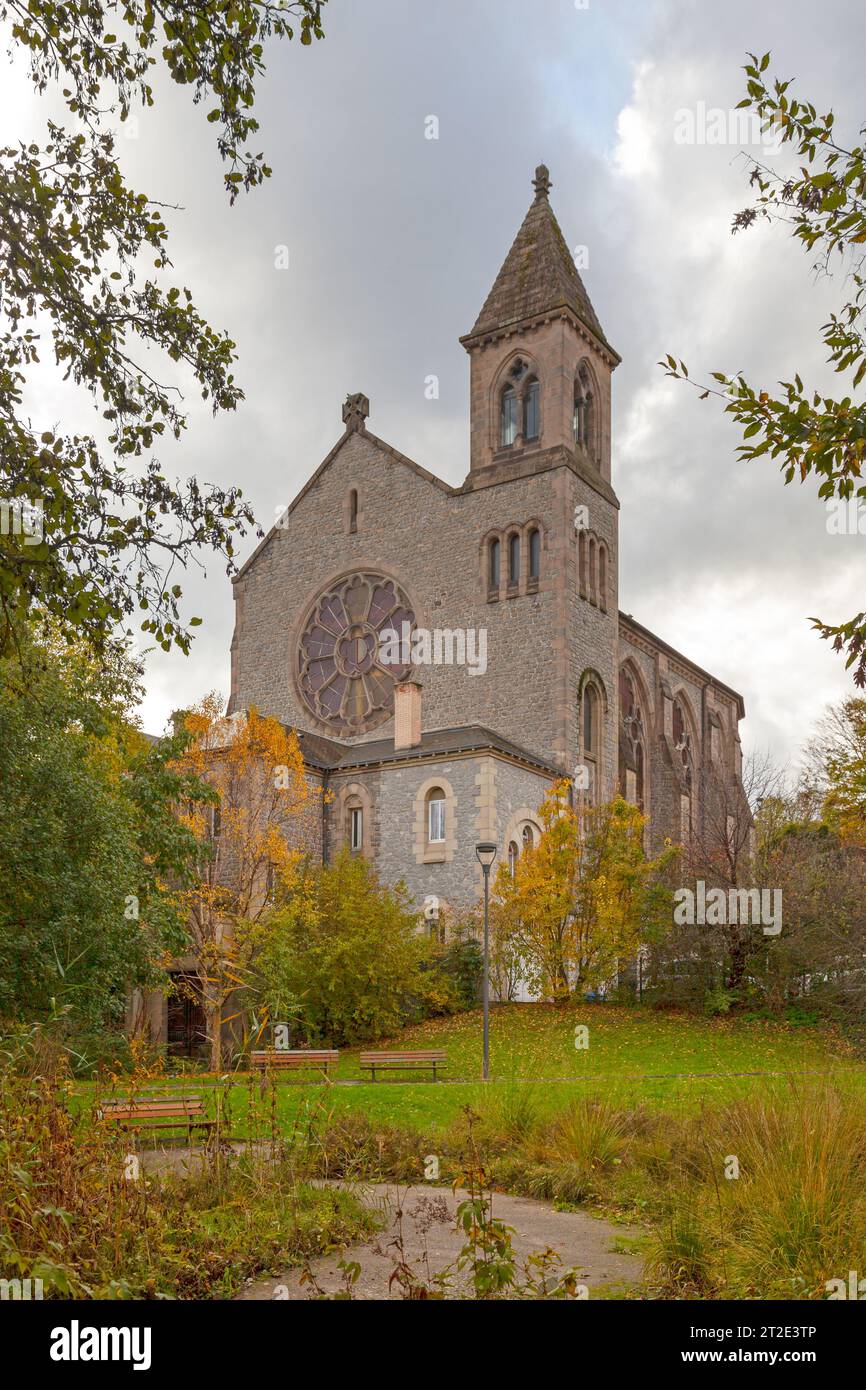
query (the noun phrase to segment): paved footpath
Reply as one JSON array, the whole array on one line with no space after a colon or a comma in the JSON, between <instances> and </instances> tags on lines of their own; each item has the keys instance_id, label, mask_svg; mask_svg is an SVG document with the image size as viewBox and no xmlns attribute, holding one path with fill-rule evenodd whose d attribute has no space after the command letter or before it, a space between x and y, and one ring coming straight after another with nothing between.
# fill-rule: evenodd
<instances>
[{"instance_id":1,"label":"paved footpath","mask_svg":"<svg viewBox=\"0 0 866 1390\"><path fill-rule=\"evenodd\" d=\"M401 1298L400 1288L388 1284L395 1267L394 1239L402 1220L405 1259L421 1274L437 1274L453 1262L463 1244L463 1236L455 1230L454 1218L457 1204L467 1194L447 1188L425 1186L397 1187L391 1184L372 1184L354 1188L359 1198L382 1213L383 1227L379 1235L363 1245L350 1248L344 1258L359 1262L362 1272L352 1291L354 1299L381 1300ZM493 1197L493 1215L514 1228L513 1245L521 1258L551 1246L560 1256L564 1267L575 1266L591 1294L638 1282L644 1261L634 1254L613 1253L613 1243L634 1233L582 1212L560 1212L544 1202L496 1193ZM300 1280L300 1271L295 1269L273 1278L251 1282L237 1297L243 1300L302 1300L317 1296ZM337 1254L316 1259L311 1267L322 1290L332 1294L342 1288Z\"/></svg>"}]
</instances>

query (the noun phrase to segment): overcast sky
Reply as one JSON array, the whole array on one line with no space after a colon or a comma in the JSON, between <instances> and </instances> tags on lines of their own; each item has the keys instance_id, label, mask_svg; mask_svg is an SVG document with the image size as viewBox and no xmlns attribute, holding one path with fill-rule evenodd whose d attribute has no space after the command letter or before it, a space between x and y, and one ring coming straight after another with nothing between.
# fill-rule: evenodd
<instances>
[{"instance_id":1,"label":"overcast sky","mask_svg":"<svg viewBox=\"0 0 866 1390\"><path fill-rule=\"evenodd\" d=\"M328 0L325 39L307 50L295 43L275 47L259 96L260 140L274 171L269 185L227 207L211 128L183 92L172 88L121 147L132 185L184 209L170 217L173 261L203 311L236 339L246 402L236 416L214 419L190 397L192 423L182 443L161 455L170 471L243 487L266 527L300 488L342 431L340 405L350 390L371 397L370 429L452 484L461 482L468 468L468 359L457 339L470 328L531 200L533 168L543 160L551 168L553 205L568 242L589 251L583 278L606 334L624 360L614 376L613 480L620 499L620 606L746 697L744 741L793 758L826 705L853 689L841 661L810 629L808 617L843 620L862 608L863 538L830 536L814 482L785 488L773 463L737 464L735 424L655 365L668 350L685 359L694 375L737 370L768 386L798 370L809 385L839 387L821 360L819 329L844 289L840 280L815 284L806 255L776 226L730 236L731 215L750 201L740 146L677 143L677 112L733 108L742 95L745 54L773 50L772 71L788 77L853 140L866 115L863 85L866 15L862 0L769 0L711 5L701 0L572 0ZM170 710L215 687L227 694L233 606L225 570L214 562L185 581L190 608L205 619L190 655L150 656L143 725L159 732ZM30 135L47 113L5 66L0 74L0 139ZM32 406L44 419L61 408L47 386ZM439 400L424 396L427 375L440 378ZM438 140L424 138L427 117L438 117ZM274 267L279 246L289 248L289 270Z\"/></svg>"}]
</instances>

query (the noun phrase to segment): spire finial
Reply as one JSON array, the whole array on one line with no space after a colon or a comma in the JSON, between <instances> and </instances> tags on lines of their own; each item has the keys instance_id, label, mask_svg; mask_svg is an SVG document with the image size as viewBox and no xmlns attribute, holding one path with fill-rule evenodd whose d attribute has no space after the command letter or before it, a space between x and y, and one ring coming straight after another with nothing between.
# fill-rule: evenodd
<instances>
[{"instance_id":1,"label":"spire finial","mask_svg":"<svg viewBox=\"0 0 866 1390\"><path fill-rule=\"evenodd\" d=\"M549 171L546 165L540 164L536 169L533 184L535 191L535 197L536 201L547 199L551 185Z\"/></svg>"}]
</instances>

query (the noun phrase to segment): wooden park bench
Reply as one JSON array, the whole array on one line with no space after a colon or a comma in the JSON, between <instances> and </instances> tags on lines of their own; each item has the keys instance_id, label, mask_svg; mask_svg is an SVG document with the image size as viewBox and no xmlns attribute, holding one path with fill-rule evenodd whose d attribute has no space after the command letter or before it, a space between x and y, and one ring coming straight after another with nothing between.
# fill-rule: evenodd
<instances>
[{"instance_id":1,"label":"wooden park bench","mask_svg":"<svg viewBox=\"0 0 866 1390\"><path fill-rule=\"evenodd\" d=\"M97 1113L99 1118L126 1129L153 1130L186 1128L190 1136L194 1129L210 1130L216 1122L205 1116L205 1103L200 1094L182 1096L162 1095L129 1099L106 1099L99 1102Z\"/></svg>"},{"instance_id":2,"label":"wooden park bench","mask_svg":"<svg viewBox=\"0 0 866 1390\"><path fill-rule=\"evenodd\" d=\"M362 1071L370 1070L372 1082L376 1082L376 1071L395 1070L427 1070L432 1069L434 1082L437 1078L437 1068L444 1068L446 1064L446 1054L444 1050L418 1051L366 1052L360 1053L360 1066Z\"/></svg>"},{"instance_id":3,"label":"wooden park bench","mask_svg":"<svg viewBox=\"0 0 866 1390\"><path fill-rule=\"evenodd\" d=\"M336 1066L339 1060L339 1052L335 1050L317 1050L306 1049L290 1050L271 1049L250 1052L250 1062L252 1069L267 1071L315 1070L321 1072L325 1078L329 1080L329 1069Z\"/></svg>"}]
</instances>

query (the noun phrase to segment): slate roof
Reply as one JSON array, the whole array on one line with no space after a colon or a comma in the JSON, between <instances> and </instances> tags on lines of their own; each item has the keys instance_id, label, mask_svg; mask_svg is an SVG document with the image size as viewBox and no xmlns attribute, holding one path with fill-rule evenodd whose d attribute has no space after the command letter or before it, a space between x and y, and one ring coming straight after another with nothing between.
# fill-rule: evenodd
<instances>
[{"instance_id":1,"label":"slate roof","mask_svg":"<svg viewBox=\"0 0 866 1390\"><path fill-rule=\"evenodd\" d=\"M610 348L548 199L550 183L547 169L542 164L536 171L535 185L536 194L470 334L462 339L464 343L475 337L497 332L521 321L539 316L558 308L568 308L601 342Z\"/></svg>"},{"instance_id":2,"label":"slate roof","mask_svg":"<svg viewBox=\"0 0 866 1390\"><path fill-rule=\"evenodd\" d=\"M306 763L321 770L342 771L350 769L427 757L495 751L529 764L550 775L562 776L561 769L482 726L473 725L429 731L422 734L420 744L412 748L395 750L392 737L351 745L342 744L298 729L299 744Z\"/></svg>"}]
</instances>

